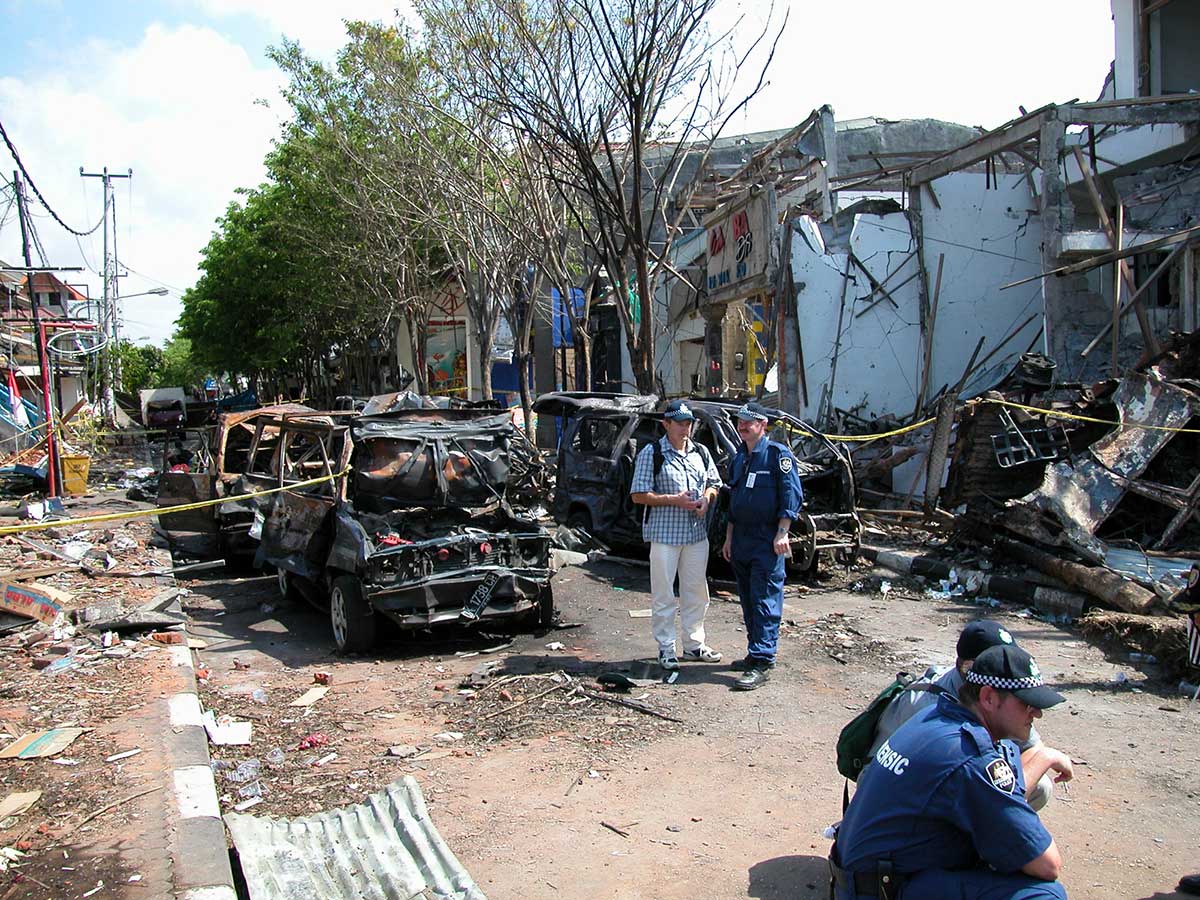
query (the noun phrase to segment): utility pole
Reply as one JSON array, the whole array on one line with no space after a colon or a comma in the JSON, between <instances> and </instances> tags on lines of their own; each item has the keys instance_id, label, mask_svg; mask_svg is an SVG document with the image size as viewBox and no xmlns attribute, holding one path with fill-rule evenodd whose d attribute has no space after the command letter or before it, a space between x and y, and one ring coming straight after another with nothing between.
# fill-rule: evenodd
<instances>
[{"instance_id":1,"label":"utility pole","mask_svg":"<svg viewBox=\"0 0 1200 900\"><path fill-rule=\"evenodd\" d=\"M34 286L34 271L29 271L25 277L30 299L33 328L33 340L36 344L42 385L43 409L47 455L47 476L50 498L58 497L59 492L59 466L57 436L55 432L54 413L50 398L49 369L43 331L41 326L40 305ZM26 267L32 269L31 244L29 236L28 213L23 185L18 172L14 171L13 182L21 234L23 255Z\"/></svg>"},{"instance_id":2,"label":"utility pole","mask_svg":"<svg viewBox=\"0 0 1200 900\"><path fill-rule=\"evenodd\" d=\"M102 179L104 200L103 226L104 258L103 283L103 296L100 314L100 331L107 338L103 348L101 365L102 405L105 418L109 425L115 425L116 412L115 392L120 375L119 350L119 293L116 245L115 210L112 198L112 178L132 178L132 168L125 174L113 174L105 166L100 173L86 173L81 165L80 177L93 177ZM113 219L112 239L110 244L109 229L110 213Z\"/></svg>"}]
</instances>

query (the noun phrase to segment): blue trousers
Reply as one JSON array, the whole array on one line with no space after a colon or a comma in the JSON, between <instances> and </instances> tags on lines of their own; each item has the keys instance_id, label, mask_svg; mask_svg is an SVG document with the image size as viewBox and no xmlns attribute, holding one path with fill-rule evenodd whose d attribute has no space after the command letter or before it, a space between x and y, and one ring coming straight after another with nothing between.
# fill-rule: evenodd
<instances>
[{"instance_id":1,"label":"blue trousers","mask_svg":"<svg viewBox=\"0 0 1200 900\"><path fill-rule=\"evenodd\" d=\"M766 538L750 535L740 537L735 526L731 552L731 564L737 581L748 645L747 657L764 662L772 662L775 658L783 605L783 590L785 579L785 558L776 554L773 548L773 536Z\"/></svg>"},{"instance_id":2,"label":"blue trousers","mask_svg":"<svg viewBox=\"0 0 1200 900\"><path fill-rule=\"evenodd\" d=\"M904 886L900 900L1066 900L1067 895L1061 883L1043 881L1024 874L1003 874L986 870L954 871L936 869L924 871L911 878Z\"/></svg>"},{"instance_id":3,"label":"blue trousers","mask_svg":"<svg viewBox=\"0 0 1200 900\"><path fill-rule=\"evenodd\" d=\"M1067 900L1067 895L1061 883L1042 881L1023 874L1002 874L986 870L953 871L935 869L924 871L910 877L901 890L898 900ZM840 888L836 893L837 900L857 900L858 895Z\"/></svg>"}]
</instances>

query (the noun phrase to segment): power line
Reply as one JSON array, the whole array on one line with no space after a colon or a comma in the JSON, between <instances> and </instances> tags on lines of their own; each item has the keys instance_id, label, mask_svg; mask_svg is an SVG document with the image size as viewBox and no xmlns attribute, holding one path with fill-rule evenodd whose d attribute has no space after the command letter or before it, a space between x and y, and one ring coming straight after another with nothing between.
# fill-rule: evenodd
<instances>
[{"instance_id":1,"label":"power line","mask_svg":"<svg viewBox=\"0 0 1200 900\"><path fill-rule=\"evenodd\" d=\"M48 203L25 167L16 149L0 121L0 134L29 186L33 191L40 203L60 226L76 237L82 237L92 234L99 229L104 222L104 218L88 231L79 231L69 227Z\"/></svg>"}]
</instances>

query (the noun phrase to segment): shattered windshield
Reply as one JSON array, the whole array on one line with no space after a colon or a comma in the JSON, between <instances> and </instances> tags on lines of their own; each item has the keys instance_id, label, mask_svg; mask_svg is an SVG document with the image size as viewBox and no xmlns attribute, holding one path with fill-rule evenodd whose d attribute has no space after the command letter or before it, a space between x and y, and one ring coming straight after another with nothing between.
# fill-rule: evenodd
<instances>
[{"instance_id":1,"label":"shattered windshield","mask_svg":"<svg viewBox=\"0 0 1200 900\"><path fill-rule=\"evenodd\" d=\"M507 414L480 416L470 411L442 410L421 410L397 416L360 417L351 426L355 445L352 459L351 494L358 509L380 511L401 507L484 507L502 499L510 470L510 449L513 427Z\"/></svg>"}]
</instances>

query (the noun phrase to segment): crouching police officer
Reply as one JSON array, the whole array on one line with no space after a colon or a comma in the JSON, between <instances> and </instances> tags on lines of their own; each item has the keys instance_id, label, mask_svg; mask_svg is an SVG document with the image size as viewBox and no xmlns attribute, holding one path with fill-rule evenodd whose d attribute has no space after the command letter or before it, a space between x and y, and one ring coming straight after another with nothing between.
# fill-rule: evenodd
<instances>
[{"instance_id":1,"label":"crouching police officer","mask_svg":"<svg viewBox=\"0 0 1200 900\"><path fill-rule=\"evenodd\" d=\"M885 900L1065 900L1066 892L1056 880L1062 863L1056 844L1026 800L1020 763L1010 742L1024 740L1041 711L1062 701L1062 696L1045 685L1034 659L1014 644L985 649L967 673L957 699L942 694L936 704L902 725L881 747L859 777L859 787L838 830L830 861L836 900L870 897Z\"/></svg>"},{"instance_id":2,"label":"crouching police officer","mask_svg":"<svg viewBox=\"0 0 1200 900\"><path fill-rule=\"evenodd\" d=\"M733 685L738 690L753 690L765 683L774 664L782 612L786 556L789 550L789 528L801 510L802 492L795 459L788 447L765 438L768 416L758 403L747 403L737 411L737 429L743 444L734 456L730 471L730 518L722 554L731 564L737 581L748 642L747 657L733 665L745 672Z\"/></svg>"}]
</instances>

